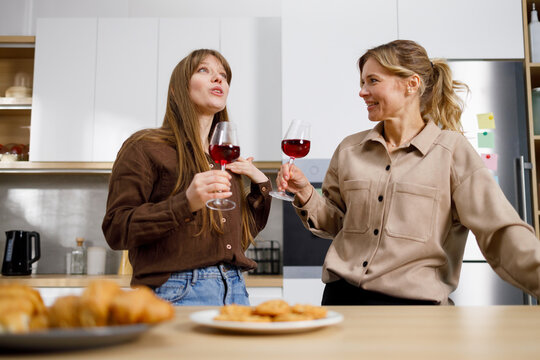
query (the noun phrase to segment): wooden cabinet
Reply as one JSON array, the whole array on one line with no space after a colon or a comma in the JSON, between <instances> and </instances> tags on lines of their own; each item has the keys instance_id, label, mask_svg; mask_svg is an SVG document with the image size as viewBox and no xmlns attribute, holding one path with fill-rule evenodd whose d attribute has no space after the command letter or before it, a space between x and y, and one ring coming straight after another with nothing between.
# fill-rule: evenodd
<instances>
[{"instance_id":1,"label":"wooden cabinet","mask_svg":"<svg viewBox=\"0 0 540 360\"><path fill-rule=\"evenodd\" d=\"M28 97L18 98L5 96L8 89L15 85L15 80L16 76L23 76L31 82L33 71L35 48L34 50L35 37L31 36L0 36L0 144L4 145L11 144L29 144L29 133L32 102L32 98Z\"/></svg>"},{"instance_id":2,"label":"wooden cabinet","mask_svg":"<svg viewBox=\"0 0 540 360\"><path fill-rule=\"evenodd\" d=\"M456 0L452 1L434 0L408 0L397 1L399 38L415 40L425 47L430 57L440 57L450 59L523 59L524 55L521 2L517 1L499 0Z\"/></svg>"},{"instance_id":3,"label":"wooden cabinet","mask_svg":"<svg viewBox=\"0 0 540 360\"><path fill-rule=\"evenodd\" d=\"M540 159L540 134L536 135L534 131L534 122L532 100L532 94L534 88L540 87L540 63L531 63L529 42L528 25L532 8L533 0L522 0L523 29L525 49L525 72L527 105L529 143L530 149L530 160L532 164L532 174L531 178L533 213L534 224L537 237L540 237L540 212L539 185L540 173L537 159ZM540 4L536 1L537 9ZM535 120L540 122L540 119Z\"/></svg>"},{"instance_id":4,"label":"wooden cabinet","mask_svg":"<svg viewBox=\"0 0 540 360\"><path fill-rule=\"evenodd\" d=\"M368 119L365 104L359 96L360 82L357 60L369 48L394 40L398 37L396 2L392 1L339 1L335 2L303 0L283 1L282 16L282 114L283 134L293 119L303 119L311 122L311 148L308 158L315 159L319 158L326 159L330 158L338 144L348 135L374 127Z\"/></svg>"}]
</instances>

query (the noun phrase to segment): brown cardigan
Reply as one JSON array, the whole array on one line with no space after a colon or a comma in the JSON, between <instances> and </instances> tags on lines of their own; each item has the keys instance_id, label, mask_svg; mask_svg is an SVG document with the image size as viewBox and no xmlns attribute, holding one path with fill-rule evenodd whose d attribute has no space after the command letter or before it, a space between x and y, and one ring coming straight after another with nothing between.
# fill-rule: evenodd
<instances>
[{"instance_id":1,"label":"brown cardigan","mask_svg":"<svg viewBox=\"0 0 540 360\"><path fill-rule=\"evenodd\" d=\"M240 201L243 191L238 185L238 181L233 181L231 200L235 201L237 206L234 210L222 212L221 219L224 230L224 235L204 233L199 236L194 236L201 228L201 211L192 213L189 209L185 191L169 197L176 183L178 171L175 148L166 144L141 140L126 147L114 163L110 180L106 212L101 228L110 247L115 250L128 249L130 261L133 267L132 285L160 286L168 279L171 273L226 263L235 265L244 270L256 268L256 263L246 257L241 245L242 233ZM255 220L255 227L250 230L254 236L263 229L266 224L270 210L271 198L269 194L272 185L268 181L260 184L251 184L251 191L247 196L247 202ZM209 157L209 162L214 168L218 167Z\"/></svg>"}]
</instances>

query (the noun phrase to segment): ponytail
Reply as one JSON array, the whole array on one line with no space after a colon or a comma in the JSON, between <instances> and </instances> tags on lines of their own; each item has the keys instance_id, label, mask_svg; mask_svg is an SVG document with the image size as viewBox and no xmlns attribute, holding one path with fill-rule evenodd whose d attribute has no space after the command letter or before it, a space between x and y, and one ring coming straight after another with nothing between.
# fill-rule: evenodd
<instances>
[{"instance_id":1,"label":"ponytail","mask_svg":"<svg viewBox=\"0 0 540 360\"><path fill-rule=\"evenodd\" d=\"M444 129L462 132L462 127L460 121L464 106L463 100L457 95L457 91L469 92L467 85L459 81L453 80L451 70L447 63L443 60L433 60L433 81L431 87L427 87L422 97L424 105L422 111L422 117L432 121Z\"/></svg>"}]
</instances>

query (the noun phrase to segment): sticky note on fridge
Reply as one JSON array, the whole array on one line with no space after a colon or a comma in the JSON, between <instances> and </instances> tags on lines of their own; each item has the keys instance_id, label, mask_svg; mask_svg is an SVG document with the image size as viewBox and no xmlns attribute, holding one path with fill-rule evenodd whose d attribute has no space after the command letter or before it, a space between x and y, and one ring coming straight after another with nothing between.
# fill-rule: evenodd
<instances>
[{"instance_id":1,"label":"sticky note on fridge","mask_svg":"<svg viewBox=\"0 0 540 360\"><path fill-rule=\"evenodd\" d=\"M481 148L493 148L495 147L494 134L493 132L480 132L482 133L478 133L478 147Z\"/></svg>"},{"instance_id":2,"label":"sticky note on fridge","mask_svg":"<svg viewBox=\"0 0 540 360\"><path fill-rule=\"evenodd\" d=\"M478 128L481 129L495 129L495 123L494 116L492 112L488 113L480 114L477 114Z\"/></svg>"},{"instance_id":3,"label":"sticky note on fridge","mask_svg":"<svg viewBox=\"0 0 540 360\"><path fill-rule=\"evenodd\" d=\"M481 157L486 167L491 170L496 171L497 171L498 161L498 154L481 154Z\"/></svg>"}]
</instances>

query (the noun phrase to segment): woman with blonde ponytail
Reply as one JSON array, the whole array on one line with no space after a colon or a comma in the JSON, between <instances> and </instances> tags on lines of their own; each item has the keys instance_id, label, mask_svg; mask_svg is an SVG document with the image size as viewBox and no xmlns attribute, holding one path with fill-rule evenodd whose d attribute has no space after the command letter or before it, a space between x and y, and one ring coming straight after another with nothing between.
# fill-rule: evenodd
<instances>
[{"instance_id":1,"label":"woman with blonde ponytail","mask_svg":"<svg viewBox=\"0 0 540 360\"><path fill-rule=\"evenodd\" d=\"M467 235L471 229L488 262L501 278L538 298L540 294L540 243L529 225L522 221L475 150L461 132L460 119L463 105L456 91L469 91L466 85L453 79L449 66L441 59L430 60L424 48L413 41L397 40L368 50L358 61L361 89L359 95L365 102L370 120L377 123L374 129L347 136L335 150L323 183L321 196L298 168L287 164L282 165L277 180L278 188L295 193L294 205L306 228L318 236L333 239L324 261L322 281L326 284L322 300L322 305L421 305L452 304L449 294L457 288Z\"/></svg>"},{"instance_id":2,"label":"woman with blonde ponytail","mask_svg":"<svg viewBox=\"0 0 540 360\"><path fill-rule=\"evenodd\" d=\"M126 140L119 152L111 173L106 212L102 226L107 243L115 250L129 250L129 257L133 270L131 285L145 285L151 287L157 295L176 305L222 305L234 303L248 305L249 301L242 272L256 267L256 263L245 256L245 250L267 223L271 203L269 179L252 164L253 158L239 158L227 166L227 171L222 171L208 154L210 135L218 122L228 121L226 102L232 75L230 67L224 57L215 50L202 49L194 51L180 61L171 74L164 122L160 128L140 130ZM205 206L207 200L229 197L240 206L230 211L222 212L211 210ZM251 180L250 191L243 190L242 174Z\"/></svg>"}]
</instances>

